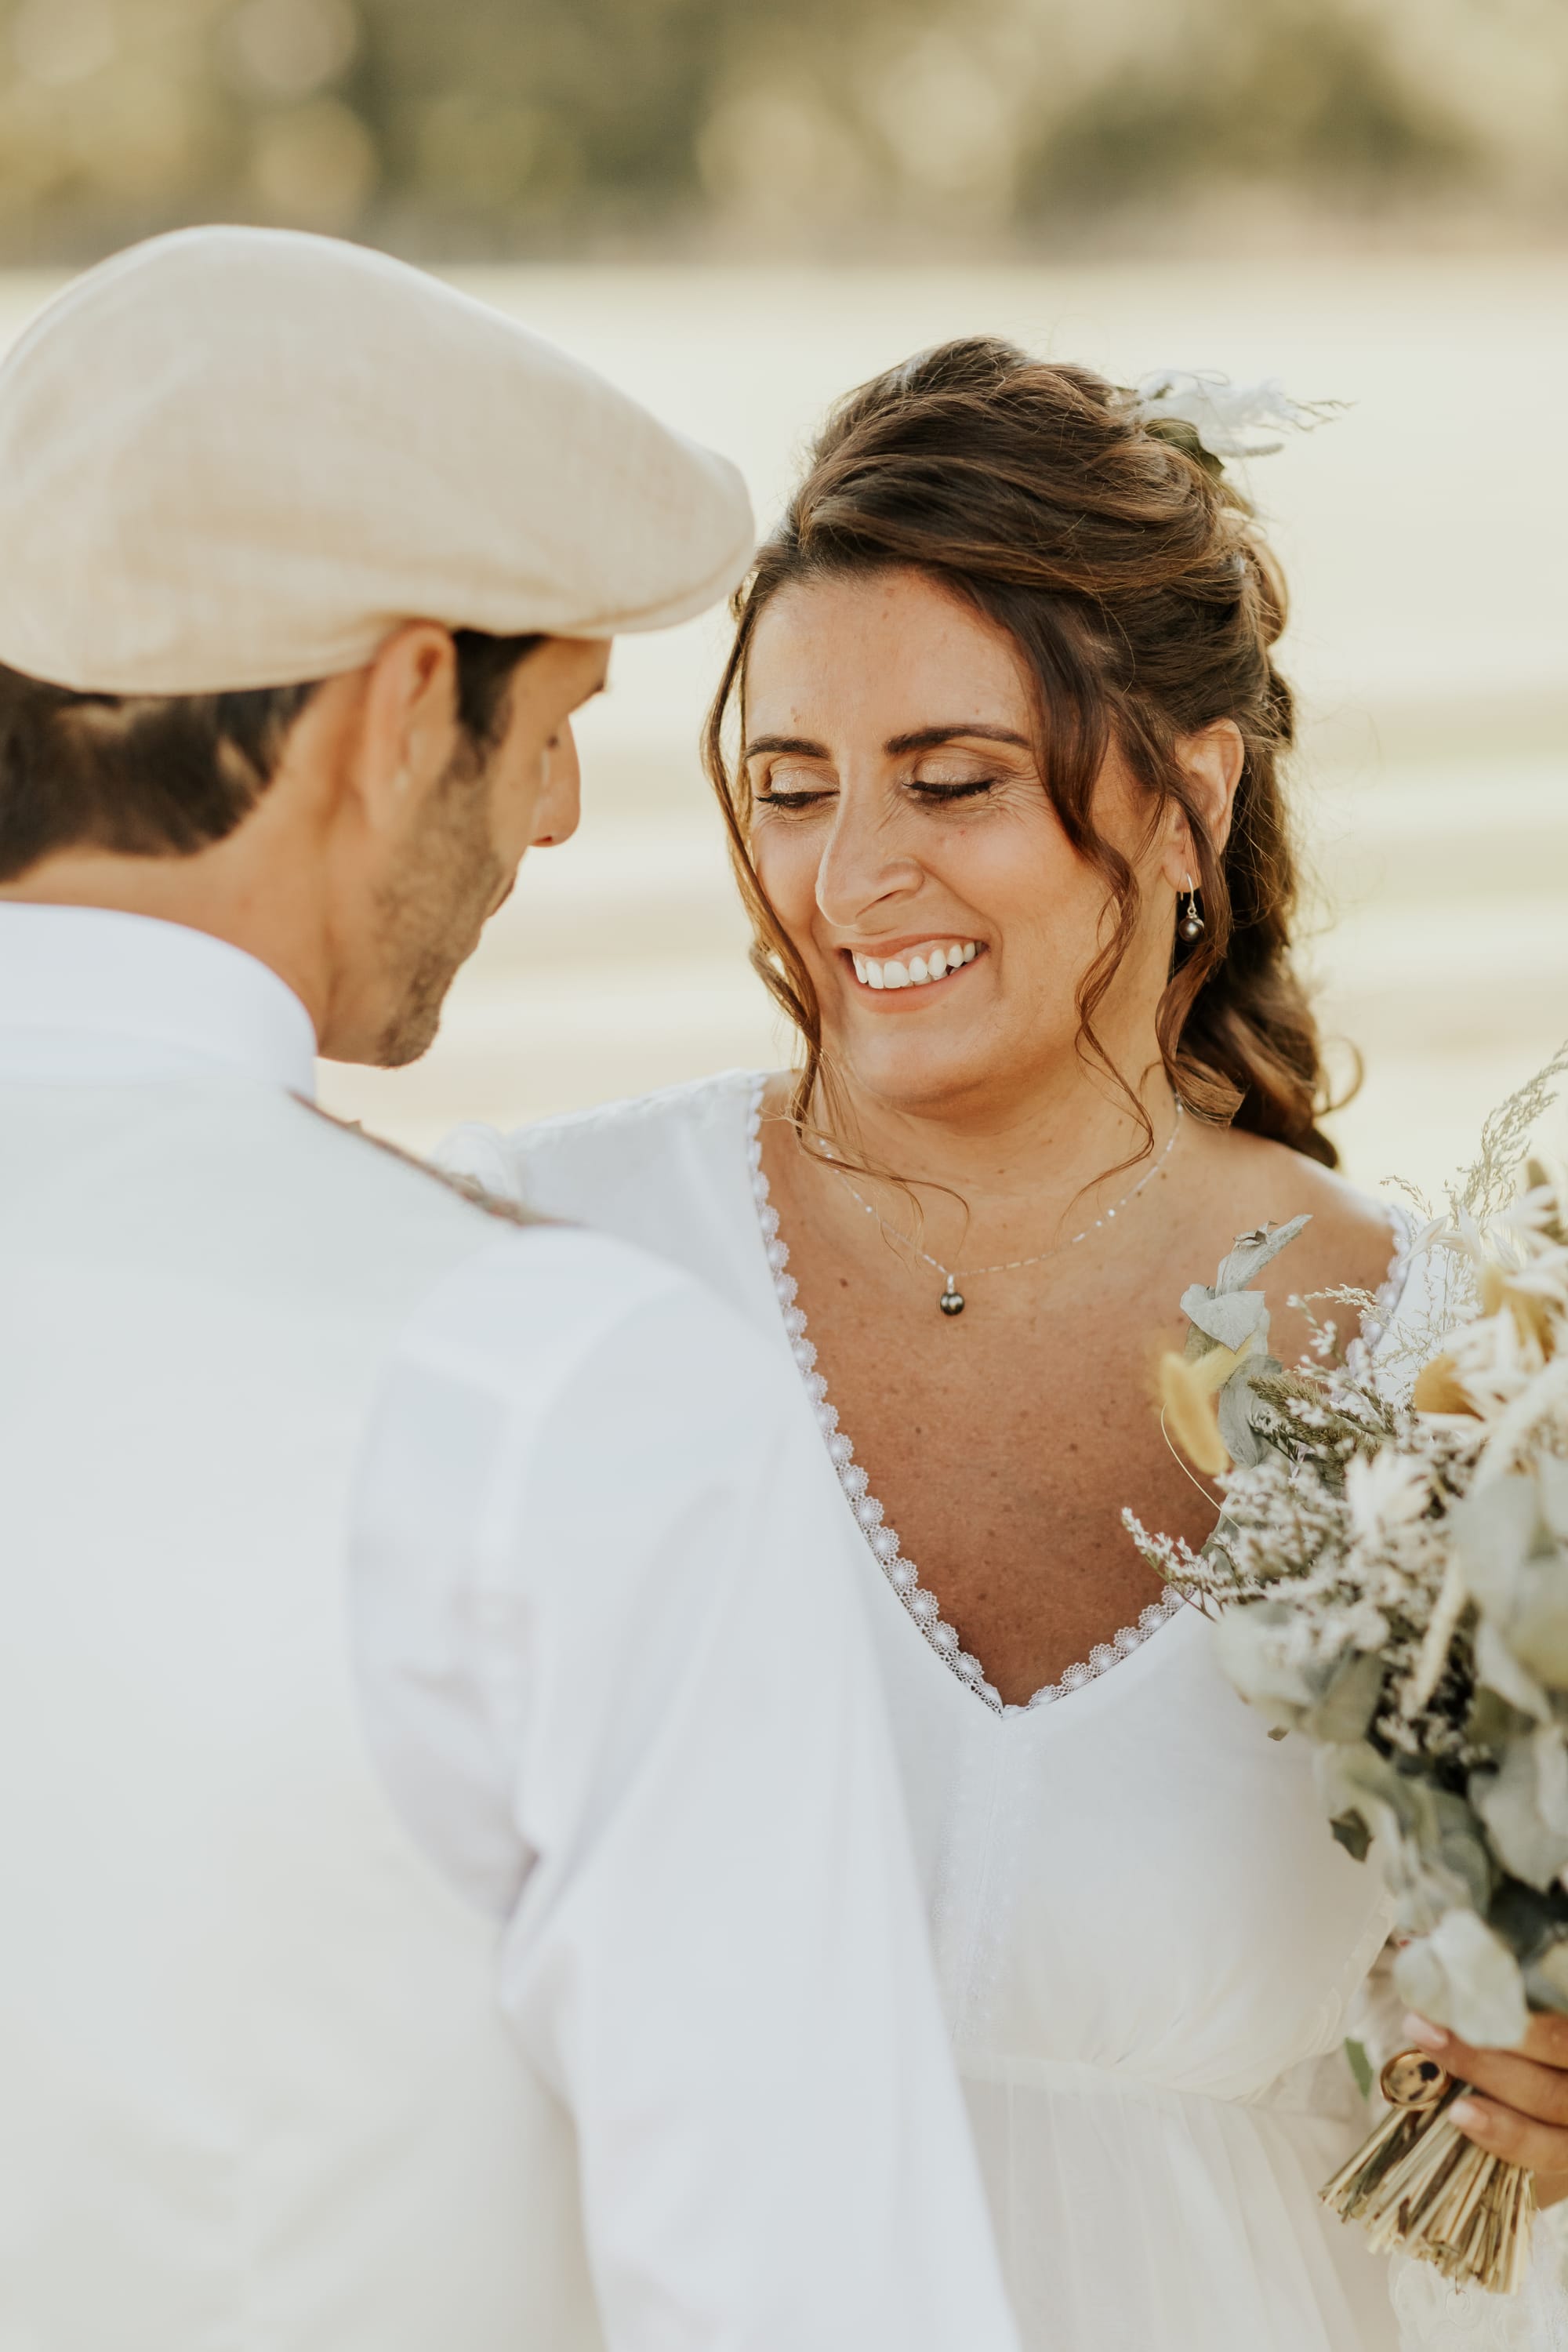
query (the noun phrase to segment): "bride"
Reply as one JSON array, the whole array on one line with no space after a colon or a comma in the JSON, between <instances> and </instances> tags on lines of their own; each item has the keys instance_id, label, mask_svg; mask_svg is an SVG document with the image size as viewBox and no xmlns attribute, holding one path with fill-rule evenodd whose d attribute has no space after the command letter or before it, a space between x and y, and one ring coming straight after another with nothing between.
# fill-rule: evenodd
<instances>
[{"instance_id":1,"label":"bride","mask_svg":"<svg viewBox=\"0 0 1568 2352\"><path fill-rule=\"evenodd\" d=\"M939 1965L1009 2281L1026 2345L1047 2352L1377 2352L1400 2341L1385 2264L1314 2197L1367 2126L1342 2042L1386 1932L1379 1880L1331 1841L1298 1743L1272 1744L1217 1672L1205 1620L1164 1595L1121 1528L1121 1510L1201 1544L1215 1507L1171 1454L1149 1402L1152 1349L1242 1230L1311 1213L1270 1300L1276 1351L1292 1358L1310 1337L1294 1295L1345 1286L1377 1296L1367 1342L1399 1307L1401 1237L1387 1212L1342 1183L1314 1118L1324 1091L1315 1024L1289 954L1295 873L1278 767L1291 740L1291 696L1270 659L1284 608L1275 564L1193 426L1074 369L976 340L930 352L853 394L832 416L788 513L747 586L707 746L764 977L801 1038L797 1076L721 1077L500 1137L464 1129L445 1160L541 1210L602 1224L689 1265L792 1351L842 1507L844 1571L865 1581L926 1880ZM1568 2110L1548 2065L1492 2060L1494 2134ZM1542 2130L1529 2147L1568 2168L1568 2135ZM812 1738L812 1691L780 1736Z\"/></svg>"}]
</instances>

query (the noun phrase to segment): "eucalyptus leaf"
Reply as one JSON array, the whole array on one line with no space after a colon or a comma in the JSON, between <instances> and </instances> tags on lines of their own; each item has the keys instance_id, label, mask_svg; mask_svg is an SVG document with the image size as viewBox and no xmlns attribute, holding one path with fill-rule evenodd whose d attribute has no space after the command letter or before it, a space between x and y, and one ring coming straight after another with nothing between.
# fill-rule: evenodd
<instances>
[{"instance_id":1,"label":"eucalyptus leaf","mask_svg":"<svg viewBox=\"0 0 1568 2352\"><path fill-rule=\"evenodd\" d=\"M1242 1349L1259 1330L1266 1334L1268 1327L1268 1307L1262 1292L1217 1295L1205 1286L1194 1284L1182 1295L1182 1311L1197 1330L1217 1343L1234 1350Z\"/></svg>"},{"instance_id":2,"label":"eucalyptus leaf","mask_svg":"<svg viewBox=\"0 0 1568 2352\"><path fill-rule=\"evenodd\" d=\"M1494 1872L1467 1803L1415 1774L1404 1772L1365 1739L1316 1749L1313 1772L1330 1822L1356 1818L1382 1848L1384 1872L1406 1925L1422 1933L1451 1908L1487 1906L1493 1885Z\"/></svg>"},{"instance_id":3,"label":"eucalyptus leaf","mask_svg":"<svg viewBox=\"0 0 1568 2352\"><path fill-rule=\"evenodd\" d=\"M1371 1848L1372 1839L1366 1825L1359 1812L1351 1812L1335 1817L1330 1823L1332 1837L1359 1863L1364 1862Z\"/></svg>"},{"instance_id":4,"label":"eucalyptus leaf","mask_svg":"<svg viewBox=\"0 0 1568 2352\"><path fill-rule=\"evenodd\" d=\"M1329 1744L1352 1744L1363 1739L1376 1713L1384 1688L1385 1669L1383 1658L1370 1652L1349 1652L1338 1663L1322 1697L1301 1727L1314 1741Z\"/></svg>"},{"instance_id":5,"label":"eucalyptus leaf","mask_svg":"<svg viewBox=\"0 0 1568 2352\"><path fill-rule=\"evenodd\" d=\"M1486 1910L1498 1874L1469 1804L1458 1795L1424 1783L1430 1796L1430 1811L1423 1808L1414 1840L1421 1857L1428 1900L1452 1899L1455 1892L1478 1911Z\"/></svg>"},{"instance_id":6,"label":"eucalyptus leaf","mask_svg":"<svg viewBox=\"0 0 1568 2352\"><path fill-rule=\"evenodd\" d=\"M1518 1596L1510 1622L1505 1629L1507 1643L1523 1665L1551 1690L1568 1691L1568 1553L1557 1548L1549 1554L1539 1554L1527 1560L1520 1575Z\"/></svg>"},{"instance_id":7,"label":"eucalyptus leaf","mask_svg":"<svg viewBox=\"0 0 1568 2352\"><path fill-rule=\"evenodd\" d=\"M1478 1686L1464 1723L1467 1743L1475 1749L1488 1751L1490 1760L1499 1760L1510 1743L1532 1729L1533 1718L1509 1703L1491 1689Z\"/></svg>"},{"instance_id":8,"label":"eucalyptus leaf","mask_svg":"<svg viewBox=\"0 0 1568 2352\"><path fill-rule=\"evenodd\" d=\"M1310 1221L1310 1214L1302 1213L1274 1229L1261 1228L1255 1233L1238 1237L1230 1253L1220 1264L1215 1287L1217 1292L1231 1292L1242 1289L1294 1240Z\"/></svg>"},{"instance_id":9,"label":"eucalyptus leaf","mask_svg":"<svg viewBox=\"0 0 1568 2352\"><path fill-rule=\"evenodd\" d=\"M1428 1935L1406 1946L1396 1957L1394 1970L1396 1990L1411 2008L1479 2047L1515 2048L1522 2042L1529 2021L1523 1979L1513 1953L1476 1912L1457 1908L1447 1913Z\"/></svg>"},{"instance_id":10,"label":"eucalyptus leaf","mask_svg":"<svg viewBox=\"0 0 1568 2352\"><path fill-rule=\"evenodd\" d=\"M1421 1783L1398 1772L1387 1758L1364 1739L1318 1748L1313 1759L1318 1791L1331 1820L1354 1813L1362 1820L1370 1835L1396 1847L1406 1834L1415 1835L1422 1813Z\"/></svg>"},{"instance_id":11,"label":"eucalyptus leaf","mask_svg":"<svg viewBox=\"0 0 1568 2352\"><path fill-rule=\"evenodd\" d=\"M1477 1713L1481 1692L1489 1692L1507 1703L1510 1714L1541 1722L1552 1719L1551 1702L1545 1690L1523 1667L1491 1621L1483 1617L1477 1625L1475 1641L1476 1674L1478 1687ZM1472 1735L1492 1743L1479 1729Z\"/></svg>"},{"instance_id":12,"label":"eucalyptus leaf","mask_svg":"<svg viewBox=\"0 0 1568 2352\"><path fill-rule=\"evenodd\" d=\"M1281 1603L1262 1602L1222 1613L1214 1629L1214 1646L1220 1665L1242 1697L1273 1727L1287 1731L1300 1728L1321 1700L1329 1678L1326 1672L1313 1673L1287 1656L1288 1639L1295 1622L1294 1612Z\"/></svg>"},{"instance_id":13,"label":"eucalyptus leaf","mask_svg":"<svg viewBox=\"0 0 1568 2352\"><path fill-rule=\"evenodd\" d=\"M1555 1831L1568 1835L1568 1753L1561 1730L1555 1726L1540 1727L1531 1742L1537 1768L1537 1800L1543 1821Z\"/></svg>"},{"instance_id":14,"label":"eucalyptus leaf","mask_svg":"<svg viewBox=\"0 0 1568 2352\"><path fill-rule=\"evenodd\" d=\"M1500 1768L1472 1772L1468 1785L1470 1802L1485 1824L1499 1856L1508 1870L1539 1890L1550 1886L1568 1865L1568 1818L1563 1806L1563 1780L1568 1763L1555 1729L1546 1727L1515 1741L1506 1750Z\"/></svg>"},{"instance_id":15,"label":"eucalyptus leaf","mask_svg":"<svg viewBox=\"0 0 1568 2352\"><path fill-rule=\"evenodd\" d=\"M1517 1473L1469 1491L1452 1507L1448 1517L1450 1534L1468 1590L1486 1616L1505 1627L1514 1609L1519 1575L1536 1541L1541 1516L1533 1480Z\"/></svg>"},{"instance_id":16,"label":"eucalyptus leaf","mask_svg":"<svg viewBox=\"0 0 1568 2352\"><path fill-rule=\"evenodd\" d=\"M1235 1464L1243 1468L1257 1465L1270 1446L1274 1413L1254 1386L1252 1363L1248 1360L1220 1388L1216 1399L1216 1417L1220 1436ZM1257 1370L1279 1370L1274 1359L1262 1359Z\"/></svg>"},{"instance_id":17,"label":"eucalyptus leaf","mask_svg":"<svg viewBox=\"0 0 1568 2352\"><path fill-rule=\"evenodd\" d=\"M1472 1490L1453 1507L1450 1519L1456 1552L1466 1584L1487 1623L1495 1628L1512 1656L1534 1682L1551 1691L1568 1692L1568 1546L1555 1534L1551 1517L1566 1509L1555 1464L1550 1482L1530 1473L1515 1473ZM1489 1656L1495 1665L1497 1652L1489 1646Z\"/></svg>"}]
</instances>

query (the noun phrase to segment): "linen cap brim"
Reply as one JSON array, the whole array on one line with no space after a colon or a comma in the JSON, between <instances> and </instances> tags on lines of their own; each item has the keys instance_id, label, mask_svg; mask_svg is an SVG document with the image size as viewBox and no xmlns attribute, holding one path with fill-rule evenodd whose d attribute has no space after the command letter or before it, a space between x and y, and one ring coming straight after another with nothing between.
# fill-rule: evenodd
<instances>
[{"instance_id":1,"label":"linen cap brim","mask_svg":"<svg viewBox=\"0 0 1568 2352\"><path fill-rule=\"evenodd\" d=\"M399 624L416 617L504 635L529 633L597 638L673 625L703 610L732 588L749 561L754 535L747 491L731 464L672 431L596 373L496 310L387 256L326 237L236 227L181 231L131 248L79 278L43 310L0 365L0 663L74 690L181 695L301 682L359 667Z\"/></svg>"}]
</instances>

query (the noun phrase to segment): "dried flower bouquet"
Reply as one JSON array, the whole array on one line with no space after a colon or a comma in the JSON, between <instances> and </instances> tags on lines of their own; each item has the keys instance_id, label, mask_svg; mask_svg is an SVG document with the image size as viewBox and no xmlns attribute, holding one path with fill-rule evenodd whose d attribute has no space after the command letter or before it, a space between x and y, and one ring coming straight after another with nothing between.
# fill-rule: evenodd
<instances>
[{"instance_id":1,"label":"dried flower bouquet","mask_svg":"<svg viewBox=\"0 0 1568 2352\"><path fill-rule=\"evenodd\" d=\"M1376 1302L1348 1291L1307 1303L1314 1351L1289 1370L1268 1352L1268 1310L1256 1279L1307 1221L1241 1236L1210 1286L1193 1285L1181 1300L1191 1328L1184 1353L1163 1359L1161 1381L1166 1432L1223 1496L1219 1523L1200 1552L1123 1517L1145 1558L1214 1619L1222 1665L1274 1732L1307 1737L1331 1832L1360 1860L1373 1852L1388 1880L1404 1943L1394 1973L1405 2001L1473 2044L1516 2045L1532 2008L1568 2012L1568 1186L1531 1162L1516 1191L1522 1143L1568 1064L1568 1050L1489 1121L1478 1163L1412 1238L1422 1300L1373 1350L1360 1339L1342 1351L1324 1306L1376 1317ZM1365 2222L1374 2242L1430 2260L1447 2276L1510 2293L1521 2282L1533 2209L1530 2175L1475 2147L1444 2118L1465 2087L1414 2052L1384 2069L1391 2115L1322 2193L1339 2213Z\"/></svg>"}]
</instances>

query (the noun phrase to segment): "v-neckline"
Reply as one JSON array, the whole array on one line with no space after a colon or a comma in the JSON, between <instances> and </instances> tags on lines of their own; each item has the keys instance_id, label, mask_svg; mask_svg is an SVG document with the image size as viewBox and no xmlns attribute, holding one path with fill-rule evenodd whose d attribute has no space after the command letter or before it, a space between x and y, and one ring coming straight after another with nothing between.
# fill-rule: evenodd
<instances>
[{"instance_id":1,"label":"v-neckline","mask_svg":"<svg viewBox=\"0 0 1568 2352\"><path fill-rule=\"evenodd\" d=\"M907 1557L864 1468L855 1462L855 1448L829 1396L798 1293L763 1160L761 1126L767 1077L761 1074L752 1079L747 1124L747 1155L760 1233L786 1339L814 1408L816 1423L852 1517L892 1591L928 1644L976 1699L998 1717L1014 1717L1037 1711L1089 1685L1142 1646L1188 1604L1174 1588L1144 1609L1135 1623L1123 1627L1021 1705L1005 1702L975 1656L964 1650L955 1629L946 1621L934 1594L921 1584L916 1564Z\"/></svg>"},{"instance_id":2,"label":"v-neckline","mask_svg":"<svg viewBox=\"0 0 1568 2352\"><path fill-rule=\"evenodd\" d=\"M1005 1702L942 1614L935 1595L921 1584L916 1564L908 1559L864 1468L855 1462L855 1448L830 1398L789 1265L790 1254L763 1163L761 1128L767 1075L752 1074L746 1128L747 1158L760 1235L785 1336L813 1407L819 1432L853 1519L892 1591L927 1643L973 1698L1000 1717L1035 1714L1092 1685L1135 1653L1192 1604L1175 1586L1118 1632L1022 1704ZM1363 1328L1358 1344L1369 1349L1378 1346L1398 1305L1408 1266L1410 1223L1393 1204L1384 1203L1396 1243L1389 1273L1378 1294L1375 1321Z\"/></svg>"}]
</instances>

